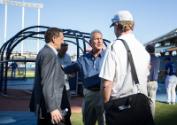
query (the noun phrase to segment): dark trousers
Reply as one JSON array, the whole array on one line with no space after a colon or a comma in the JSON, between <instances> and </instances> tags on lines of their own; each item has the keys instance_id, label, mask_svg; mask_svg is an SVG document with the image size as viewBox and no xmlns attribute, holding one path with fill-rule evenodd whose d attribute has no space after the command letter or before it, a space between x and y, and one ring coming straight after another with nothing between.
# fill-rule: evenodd
<instances>
[{"instance_id":1,"label":"dark trousers","mask_svg":"<svg viewBox=\"0 0 177 125\"><path fill-rule=\"evenodd\" d=\"M65 110L63 109L68 108L68 112L66 116L64 116L64 124L67 125L71 125L71 120L70 119L71 113L71 109L70 104L67 93L66 89L64 86L63 92L61 105L61 109Z\"/></svg>"},{"instance_id":2,"label":"dark trousers","mask_svg":"<svg viewBox=\"0 0 177 125\"><path fill-rule=\"evenodd\" d=\"M63 92L61 106L60 106L63 111L65 108L68 108L68 111L66 116L64 116L64 119L61 123L57 124L54 125L72 125L71 122L70 118L71 114L71 109L67 94L67 92L65 88L64 86ZM44 119L38 119L38 125L53 125L51 121L51 118L49 113L47 113L47 116L46 114Z\"/></svg>"}]
</instances>

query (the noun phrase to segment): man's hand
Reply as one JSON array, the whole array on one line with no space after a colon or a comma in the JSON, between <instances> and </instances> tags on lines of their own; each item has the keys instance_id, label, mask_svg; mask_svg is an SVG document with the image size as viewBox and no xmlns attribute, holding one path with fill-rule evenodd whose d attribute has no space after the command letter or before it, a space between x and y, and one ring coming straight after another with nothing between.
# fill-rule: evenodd
<instances>
[{"instance_id":1,"label":"man's hand","mask_svg":"<svg viewBox=\"0 0 177 125\"><path fill-rule=\"evenodd\" d=\"M51 114L51 118L52 124L57 124L63 119L61 114L59 110L57 109L53 110L50 114Z\"/></svg>"}]
</instances>

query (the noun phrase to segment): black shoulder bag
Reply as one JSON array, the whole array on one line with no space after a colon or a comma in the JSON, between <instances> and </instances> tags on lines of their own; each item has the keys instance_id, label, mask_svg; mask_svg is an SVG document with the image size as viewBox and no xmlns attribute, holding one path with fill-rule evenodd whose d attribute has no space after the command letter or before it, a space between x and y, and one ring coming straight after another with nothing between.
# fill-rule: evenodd
<instances>
[{"instance_id":1,"label":"black shoulder bag","mask_svg":"<svg viewBox=\"0 0 177 125\"><path fill-rule=\"evenodd\" d=\"M108 101L110 102L105 103L105 109L106 121L107 125L154 125L154 123L152 115L150 108L150 102L149 98L145 95L141 93L137 92L139 93L134 94L121 98L120 98L113 100ZM139 84L139 82L135 68L132 55L130 50L127 44L124 40L120 39L118 39L122 41L127 51L128 55L128 59L130 63L132 77L135 82L135 84Z\"/></svg>"}]
</instances>

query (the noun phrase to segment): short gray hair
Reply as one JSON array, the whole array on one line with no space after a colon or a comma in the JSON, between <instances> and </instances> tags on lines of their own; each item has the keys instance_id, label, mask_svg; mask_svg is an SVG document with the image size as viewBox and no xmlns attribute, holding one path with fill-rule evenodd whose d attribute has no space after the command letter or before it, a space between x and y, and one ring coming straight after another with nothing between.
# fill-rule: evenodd
<instances>
[{"instance_id":1,"label":"short gray hair","mask_svg":"<svg viewBox=\"0 0 177 125\"><path fill-rule=\"evenodd\" d=\"M101 33L99 34L103 35L101 31L96 29L97 30L93 30L91 33L90 38L91 41L93 39L93 35L96 33Z\"/></svg>"}]
</instances>

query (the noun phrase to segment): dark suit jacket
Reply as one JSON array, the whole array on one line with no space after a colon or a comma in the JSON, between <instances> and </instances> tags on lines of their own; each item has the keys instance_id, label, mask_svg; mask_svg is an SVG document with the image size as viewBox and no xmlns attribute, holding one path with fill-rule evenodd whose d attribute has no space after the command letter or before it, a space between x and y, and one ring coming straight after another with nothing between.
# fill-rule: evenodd
<instances>
[{"instance_id":1,"label":"dark suit jacket","mask_svg":"<svg viewBox=\"0 0 177 125\"><path fill-rule=\"evenodd\" d=\"M47 114L55 109L59 109L60 111L61 102L62 98L62 94L64 86L64 73L59 63L58 58L57 56L49 46L45 45L42 50L38 53L36 61L35 80L34 86L30 103L30 111L35 112L39 115L40 113L40 116L45 117Z\"/></svg>"}]
</instances>

